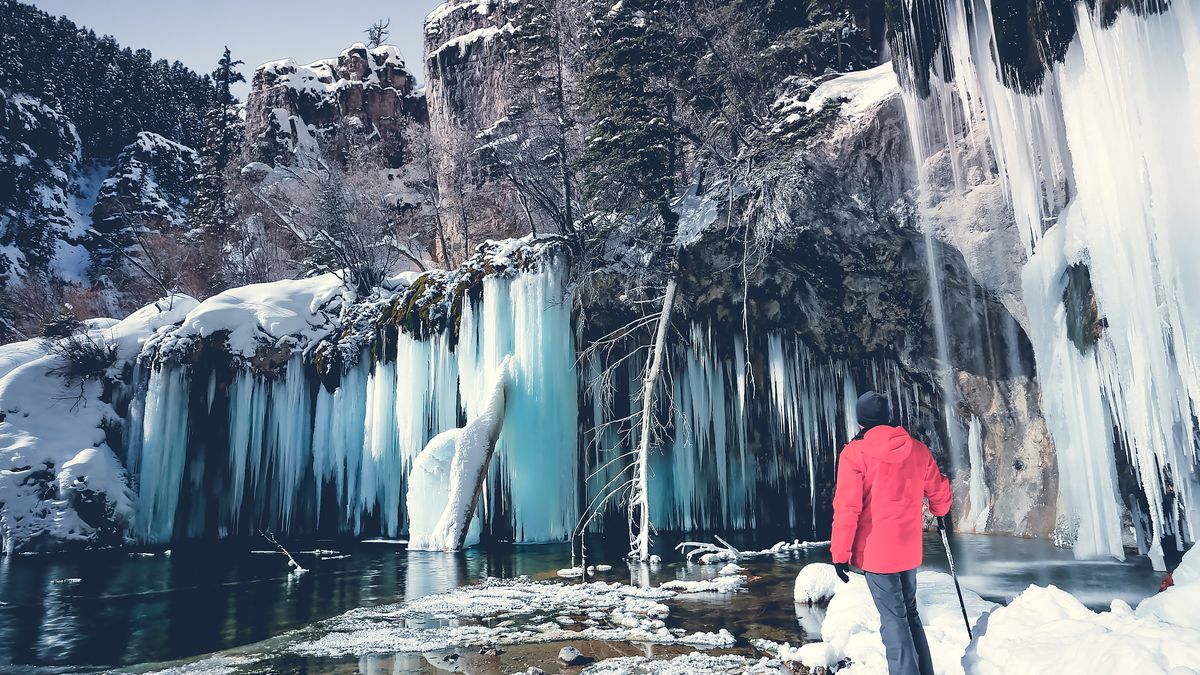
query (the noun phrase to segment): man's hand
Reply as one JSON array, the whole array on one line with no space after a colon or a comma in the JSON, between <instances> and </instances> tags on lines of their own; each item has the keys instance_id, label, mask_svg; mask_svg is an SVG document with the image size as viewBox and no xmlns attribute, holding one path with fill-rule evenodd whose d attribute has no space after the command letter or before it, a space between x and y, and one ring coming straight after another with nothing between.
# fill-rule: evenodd
<instances>
[{"instance_id":1,"label":"man's hand","mask_svg":"<svg viewBox=\"0 0 1200 675\"><path fill-rule=\"evenodd\" d=\"M945 516L936 516L937 527L939 531L947 531Z\"/></svg>"},{"instance_id":2,"label":"man's hand","mask_svg":"<svg viewBox=\"0 0 1200 675\"><path fill-rule=\"evenodd\" d=\"M839 578L843 583L849 583L849 578L848 574L850 567L849 563L835 563L834 565L836 573Z\"/></svg>"}]
</instances>

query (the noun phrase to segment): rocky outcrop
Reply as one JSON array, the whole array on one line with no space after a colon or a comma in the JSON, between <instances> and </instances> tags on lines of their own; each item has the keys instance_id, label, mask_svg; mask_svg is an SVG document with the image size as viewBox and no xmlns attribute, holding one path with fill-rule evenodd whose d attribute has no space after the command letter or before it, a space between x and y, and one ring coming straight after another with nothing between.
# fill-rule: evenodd
<instances>
[{"instance_id":1,"label":"rocky outcrop","mask_svg":"<svg viewBox=\"0 0 1200 675\"><path fill-rule=\"evenodd\" d=\"M258 67L254 73L247 105L244 153L246 162L262 162L268 164L313 161L328 153L341 158L354 140L369 139L391 168L398 168L406 162L408 125L425 121L424 100L397 47L386 45L370 48L358 42L335 57L301 66L291 59L269 62Z\"/></svg>"},{"instance_id":2,"label":"rocky outcrop","mask_svg":"<svg viewBox=\"0 0 1200 675\"><path fill-rule=\"evenodd\" d=\"M138 134L137 139L121 152L101 187L91 214L94 229L107 236L117 235L126 228L160 231L170 227L181 227L184 223L187 207L193 192L193 183L199 168L198 155L194 150L153 133L143 131Z\"/></svg>"}]
</instances>

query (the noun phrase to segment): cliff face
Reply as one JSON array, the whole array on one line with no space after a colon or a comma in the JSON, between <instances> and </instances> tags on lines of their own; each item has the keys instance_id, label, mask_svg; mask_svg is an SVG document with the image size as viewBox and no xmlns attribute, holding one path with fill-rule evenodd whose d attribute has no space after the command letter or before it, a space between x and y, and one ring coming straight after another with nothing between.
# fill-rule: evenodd
<instances>
[{"instance_id":1,"label":"cliff face","mask_svg":"<svg viewBox=\"0 0 1200 675\"><path fill-rule=\"evenodd\" d=\"M473 148L479 144L475 137L504 117L511 100L511 37L516 28L509 20L506 0L469 0L465 2L448 2L429 13L425 25L425 86L431 138L440 151L434 172L446 211L445 215L453 249L461 246L466 249L483 238L519 234L527 231L516 218L508 190L474 168ZM476 242L464 242L462 224L469 219Z\"/></svg>"},{"instance_id":2,"label":"cliff face","mask_svg":"<svg viewBox=\"0 0 1200 675\"><path fill-rule=\"evenodd\" d=\"M406 162L408 141L406 135L408 124L425 122L425 104L396 46L387 45L371 48L359 43L343 51L338 57L301 65L290 59L265 63L255 70L247 103L244 155L247 162L282 163L313 161L323 152L345 153L350 143L367 138L380 152L390 168L398 168Z\"/></svg>"}]
</instances>

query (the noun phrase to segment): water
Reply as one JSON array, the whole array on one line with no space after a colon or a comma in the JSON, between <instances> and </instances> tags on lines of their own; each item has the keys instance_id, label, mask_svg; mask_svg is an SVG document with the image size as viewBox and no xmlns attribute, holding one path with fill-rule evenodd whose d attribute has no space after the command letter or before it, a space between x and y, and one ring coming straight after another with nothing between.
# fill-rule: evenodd
<instances>
[{"instance_id":1,"label":"water","mask_svg":"<svg viewBox=\"0 0 1200 675\"><path fill-rule=\"evenodd\" d=\"M8 556L0 560L0 672L16 665L85 670L196 659L214 652L253 654L277 670L376 670L418 672L431 668L420 655L373 656L368 659L327 659L283 654L289 642L321 634L320 621L352 609L410 600L494 576L548 578L571 562L568 545L517 546L491 550L473 548L460 555L406 551L403 545L365 543L345 547L327 542L320 546L350 554L347 558L318 560L312 553L295 553L310 573L289 579L284 556L224 548L177 551L169 556L140 557L121 552L93 552L68 556ZM1116 596L1133 604L1156 590L1159 579L1144 556L1123 561L1075 561L1071 553L1039 540L962 534L955 537L955 556L964 585L991 600L1006 601L1032 583L1058 585L1094 608L1103 610ZM740 641L734 650L749 654L748 638L798 641L818 638L822 609L798 607L791 600L795 574L807 563L828 561L828 550L820 549L746 563L750 591L733 595L702 594L671 599L668 626L695 631L728 628ZM677 578L712 577L716 568L682 564L670 545L678 539L663 537L654 548L668 561L643 578L653 585ZM596 541L594 561L614 564L603 580L638 583L640 575L620 562L621 552ZM558 644L508 648L506 658L536 665L557 652ZM926 540L926 564L945 570L940 541L932 533ZM745 534L732 540L735 545L758 549L772 543L766 535ZM645 651L629 645L597 645L613 654Z\"/></svg>"}]
</instances>

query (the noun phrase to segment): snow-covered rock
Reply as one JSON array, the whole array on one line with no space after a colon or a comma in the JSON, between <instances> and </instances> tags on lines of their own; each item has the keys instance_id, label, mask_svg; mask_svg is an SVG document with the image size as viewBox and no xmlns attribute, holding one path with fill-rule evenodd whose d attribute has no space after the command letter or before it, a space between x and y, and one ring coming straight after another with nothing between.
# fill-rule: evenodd
<instances>
[{"instance_id":1,"label":"snow-covered rock","mask_svg":"<svg viewBox=\"0 0 1200 675\"><path fill-rule=\"evenodd\" d=\"M796 578L794 588L794 600L799 603L811 604L829 601L835 594L839 586L843 583L838 577L833 565L825 563L810 563L800 570Z\"/></svg>"},{"instance_id":2,"label":"snow-covered rock","mask_svg":"<svg viewBox=\"0 0 1200 675\"><path fill-rule=\"evenodd\" d=\"M323 152L345 144L347 135L360 137L379 149L391 169L403 164L409 140L406 128L409 122L423 122L425 117L424 100L397 47L390 45L371 47L357 43L342 51L336 58L323 59L306 65L287 59L264 63L255 70L246 106L245 157L246 163L320 165Z\"/></svg>"},{"instance_id":3,"label":"snow-covered rock","mask_svg":"<svg viewBox=\"0 0 1200 675\"><path fill-rule=\"evenodd\" d=\"M122 150L101 187L91 214L93 227L103 234L120 242L123 230L130 228L136 231L157 230L184 224L186 209L194 189L192 183L199 169L199 159L195 150L151 132L138 132L136 139Z\"/></svg>"},{"instance_id":4,"label":"snow-covered rock","mask_svg":"<svg viewBox=\"0 0 1200 675\"><path fill-rule=\"evenodd\" d=\"M224 333L227 351L232 355L248 359L256 356L260 349L303 348L311 346L329 335L337 326L343 300L352 300L353 296L335 274L327 274L309 278L256 284L230 289L205 300L186 314L178 327L155 337L152 346L162 358L177 350L190 348L195 340Z\"/></svg>"},{"instance_id":5,"label":"snow-covered rock","mask_svg":"<svg viewBox=\"0 0 1200 675\"><path fill-rule=\"evenodd\" d=\"M569 666L579 664L585 660L584 655L576 648L572 646L568 646L560 649L558 656L558 660L565 665Z\"/></svg>"}]
</instances>

